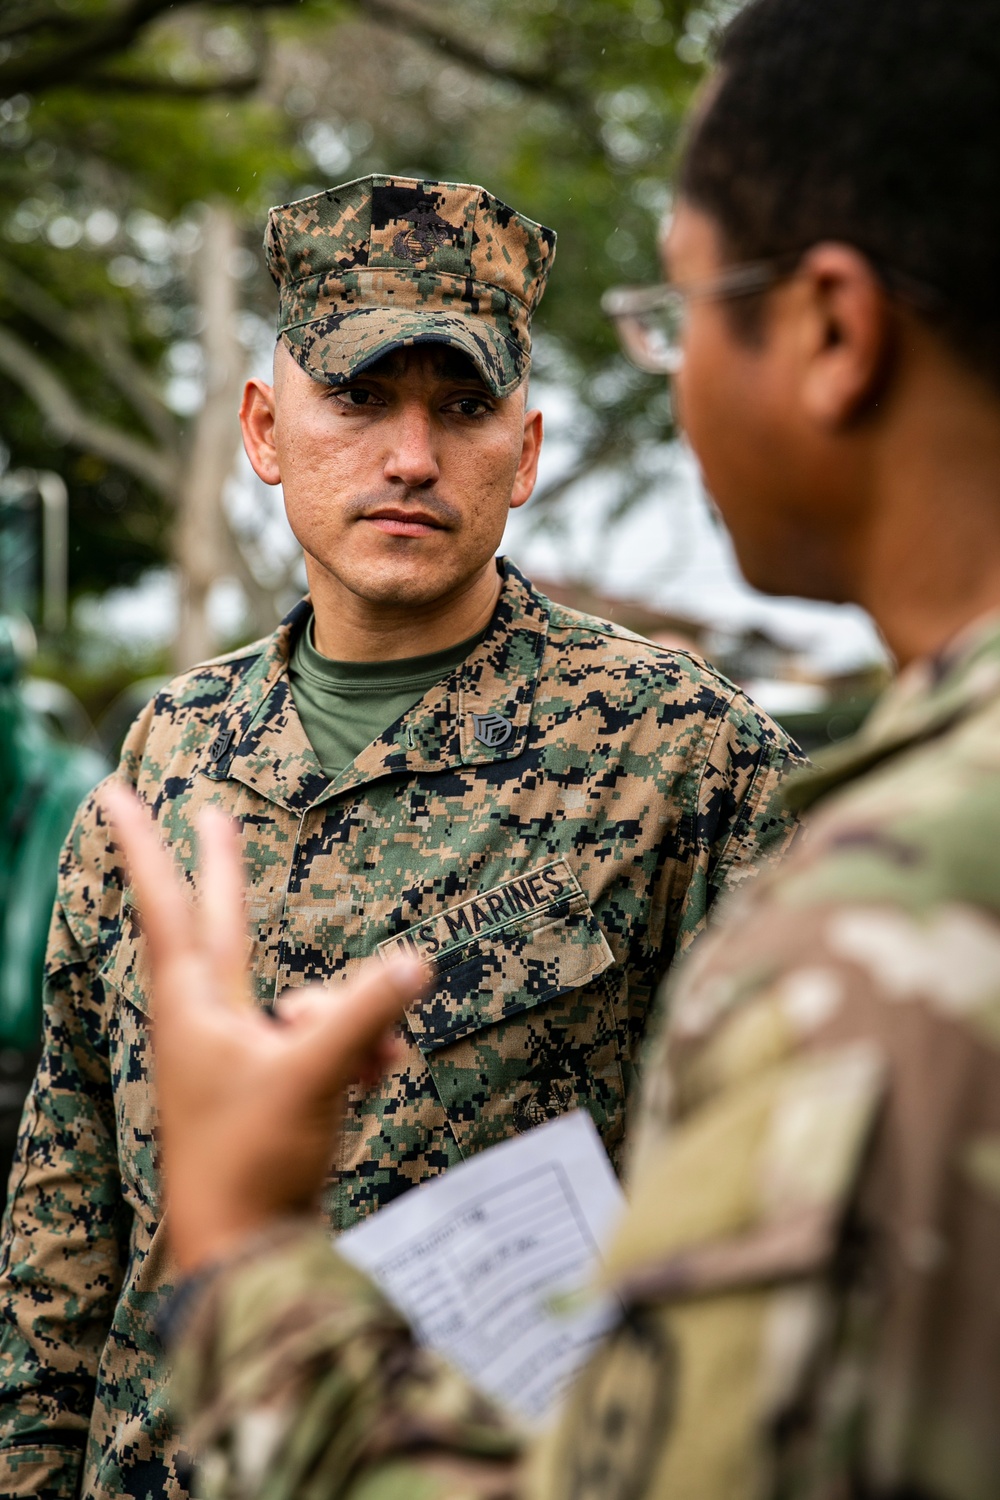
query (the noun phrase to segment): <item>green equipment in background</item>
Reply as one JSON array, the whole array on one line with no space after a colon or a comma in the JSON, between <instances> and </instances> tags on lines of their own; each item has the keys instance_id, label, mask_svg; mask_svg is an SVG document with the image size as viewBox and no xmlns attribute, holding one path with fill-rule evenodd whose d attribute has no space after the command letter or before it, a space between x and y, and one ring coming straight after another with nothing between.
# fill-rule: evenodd
<instances>
[{"instance_id":1,"label":"green equipment in background","mask_svg":"<svg viewBox=\"0 0 1000 1500\"><path fill-rule=\"evenodd\" d=\"M21 679L23 629L14 618L0 616L0 899L0 1049L35 1050L40 1032L40 984L45 945L55 893L59 851L80 801L107 771L103 758L89 748L58 742L42 716L26 700Z\"/></svg>"},{"instance_id":2,"label":"green equipment in background","mask_svg":"<svg viewBox=\"0 0 1000 1500\"><path fill-rule=\"evenodd\" d=\"M27 678L25 672L36 650L32 617L52 637L65 623L65 489L59 476L21 471L0 480L0 1185L5 1185L23 1103L41 1049L42 981L45 948L57 883L59 852L79 803L109 768L95 747L73 742L74 738L92 733L83 710L63 687Z\"/></svg>"}]
</instances>

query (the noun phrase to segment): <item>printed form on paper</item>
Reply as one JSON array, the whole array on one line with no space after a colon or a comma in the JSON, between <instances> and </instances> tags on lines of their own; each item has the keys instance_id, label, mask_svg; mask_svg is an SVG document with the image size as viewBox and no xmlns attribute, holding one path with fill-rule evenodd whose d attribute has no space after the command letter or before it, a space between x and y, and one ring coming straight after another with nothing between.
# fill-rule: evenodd
<instances>
[{"instance_id":1,"label":"printed form on paper","mask_svg":"<svg viewBox=\"0 0 1000 1500\"><path fill-rule=\"evenodd\" d=\"M336 1240L338 1251L374 1279L407 1319L419 1340L454 1363L483 1391L528 1422L543 1421L616 1313L615 1302L587 1292L625 1201L591 1117L580 1109L489 1149L409 1192Z\"/></svg>"}]
</instances>

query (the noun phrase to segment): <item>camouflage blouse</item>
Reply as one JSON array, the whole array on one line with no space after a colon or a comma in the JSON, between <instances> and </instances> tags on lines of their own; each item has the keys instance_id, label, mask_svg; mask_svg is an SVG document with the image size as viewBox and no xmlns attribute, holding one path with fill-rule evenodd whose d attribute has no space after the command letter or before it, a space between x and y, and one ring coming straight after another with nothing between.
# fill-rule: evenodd
<instances>
[{"instance_id":1,"label":"camouflage blouse","mask_svg":"<svg viewBox=\"0 0 1000 1500\"><path fill-rule=\"evenodd\" d=\"M784 841L792 821L776 794L791 753L785 736L735 688L699 661L549 603L508 564L493 624L471 654L331 781L323 773L297 715L286 675L289 653L310 609L300 604L270 639L188 673L156 696L128 736L120 773L135 784L183 867L194 868L194 815L213 802L239 820L248 875L249 959L262 1006L291 984L342 974L377 949L402 943L434 958L438 983L405 1017L403 1055L388 1080L351 1098L341 1152L324 1201L328 1225L340 1229L456 1161L538 1121L582 1105L591 1111L614 1161L620 1160L626 1108L657 982L675 953L691 941L719 892L741 883L759 852ZM180 1496L184 1471L166 1414L155 1312L174 1279L160 1217L149 1049L147 960L136 905L105 824L98 792L83 808L66 845L48 958L45 1048L15 1161L3 1252L5 1294L0 1362L0 1490L3 1494Z\"/></svg>"}]
</instances>

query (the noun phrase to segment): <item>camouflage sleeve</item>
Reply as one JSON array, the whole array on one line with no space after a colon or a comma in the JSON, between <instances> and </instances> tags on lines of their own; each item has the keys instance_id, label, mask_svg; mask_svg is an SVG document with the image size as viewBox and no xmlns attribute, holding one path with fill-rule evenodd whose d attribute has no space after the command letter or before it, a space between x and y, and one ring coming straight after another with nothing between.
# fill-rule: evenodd
<instances>
[{"instance_id":1,"label":"camouflage sleeve","mask_svg":"<svg viewBox=\"0 0 1000 1500\"><path fill-rule=\"evenodd\" d=\"M200 1500L249 1500L264 1495L299 1500L512 1500L519 1490L521 1436L441 1360L415 1345L405 1324L367 1280L334 1253L325 1235L311 1225L288 1221L247 1246L245 1252L179 1293L181 1307L171 1341L173 1357L172 1402L198 1460Z\"/></svg>"},{"instance_id":2,"label":"camouflage sleeve","mask_svg":"<svg viewBox=\"0 0 1000 1500\"><path fill-rule=\"evenodd\" d=\"M805 1373L813 1362L830 1312L828 1280L845 1208L852 1194L883 1090L883 1060L877 1048L860 1044L793 1061L719 1092L642 1162L622 1231L608 1261L607 1276L624 1303L624 1316L577 1382L560 1423L536 1455L531 1500L595 1500L608 1495L697 1496L699 1500L759 1500L778 1494L799 1500L814 1492L776 1486L768 1435L795 1419Z\"/></svg>"},{"instance_id":3,"label":"camouflage sleeve","mask_svg":"<svg viewBox=\"0 0 1000 1500\"><path fill-rule=\"evenodd\" d=\"M944 811L898 818L899 798L874 791L866 819L817 827L781 869L756 882L719 931L708 934L673 987L669 1024L650 1056L629 1208L609 1257L607 1275L623 1299L626 1316L586 1371L538 1461L532 1494L545 1500L589 1500L628 1493L719 1500L807 1500L821 1494L919 1495L935 1500L971 1500L999 1493L1000 1309L994 1291L1000 1224L1000 914L989 889L995 844L985 796L942 801ZM898 815L891 831L876 825L890 811Z\"/></svg>"},{"instance_id":4,"label":"camouflage sleeve","mask_svg":"<svg viewBox=\"0 0 1000 1500\"><path fill-rule=\"evenodd\" d=\"M106 1336L120 1280L123 1230L115 1127L100 1006L94 1002L94 965L79 947L58 905L50 934L43 1054L26 1104L11 1178L2 1245L3 1300L0 1314L0 1494L74 1497L88 1428L97 1360Z\"/></svg>"},{"instance_id":5,"label":"camouflage sleeve","mask_svg":"<svg viewBox=\"0 0 1000 1500\"><path fill-rule=\"evenodd\" d=\"M801 752L787 734L738 690L729 698L719 719L709 721L711 737L702 763L693 802L689 812L693 858L677 921L677 953L683 952L699 933L718 899L735 891L763 862L778 858L788 847L796 828L796 816L783 804L782 785L789 772L805 763Z\"/></svg>"},{"instance_id":6,"label":"camouflage sleeve","mask_svg":"<svg viewBox=\"0 0 1000 1500\"><path fill-rule=\"evenodd\" d=\"M57 896L46 953L42 1056L25 1106L9 1187L0 1259L0 1495L37 1495L53 1500L76 1496L93 1403L98 1362L110 1328L128 1246L131 1216L122 1188L112 1079L113 1017L109 1017L100 969L120 915L122 876L100 810L100 786L81 806L61 853ZM151 704L134 724L126 740L119 772L133 781L153 710Z\"/></svg>"}]
</instances>

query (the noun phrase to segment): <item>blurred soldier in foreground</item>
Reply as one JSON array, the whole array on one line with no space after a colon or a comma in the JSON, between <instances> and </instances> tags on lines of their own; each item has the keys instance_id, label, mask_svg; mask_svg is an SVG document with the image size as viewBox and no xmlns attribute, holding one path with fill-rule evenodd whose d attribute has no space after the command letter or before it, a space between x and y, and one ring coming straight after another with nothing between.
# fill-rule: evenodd
<instances>
[{"instance_id":1,"label":"blurred soldier in foreground","mask_svg":"<svg viewBox=\"0 0 1000 1500\"><path fill-rule=\"evenodd\" d=\"M350 974L366 956L398 947L436 958L437 986L408 1012L394 1068L353 1093L321 1206L326 1225L339 1230L482 1148L581 1105L589 1109L616 1162L652 998L661 974L702 925L718 893L741 883L766 844L782 843L792 820L775 795L790 755L786 736L705 664L549 602L496 553L509 511L530 497L539 453L542 414L527 407L531 317L551 266L555 236L475 186L374 176L271 211L266 252L281 298L273 384L249 381L241 413L247 454L263 481L281 484L290 522L304 549L310 592L268 639L189 672L159 692L127 736L121 766L196 886L194 848L198 810L215 804L238 820L248 881L249 957L255 1003L268 1008L287 987ZM174 1278L160 1211L149 1051L148 965L138 900L127 884L97 796L82 809L65 849L48 958L45 1049L25 1115L6 1225L0 1373L0 1494L179 1497L185 1488L165 1405L155 1315Z\"/></svg>"},{"instance_id":2,"label":"blurred soldier in foreground","mask_svg":"<svg viewBox=\"0 0 1000 1500\"><path fill-rule=\"evenodd\" d=\"M665 260L675 288L613 301L646 365L678 365L655 313L687 302L679 392L685 421L752 583L865 605L876 616L903 670L863 733L796 788L811 834L702 944L672 996L670 1026L651 1062L628 1211L606 1271L625 1304L620 1324L592 1360L526 1478L519 1436L430 1354L310 1226L301 1209L321 1180L322 1150L303 1180L300 1142L333 1120L331 1097L362 1037L370 1049L405 971L381 977L370 1032L357 1025L362 993L331 994L325 1025L343 1024L351 1042L322 1069L298 1039L318 1010L277 1031L247 1012L229 1027L220 1008L240 980L236 954L212 970L183 910L157 914L164 1144L178 1251L191 1277L175 1308L176 1396L201 1455L206 1496L431 1497L518 1494L593 1500L818 1500L994 1500L1000 1493L1000 474L1000 3L992 0L756 0L734 21L690 136ZM128 807L121 814L138 875L154 893L156 849ZM255 1096L231 1082L225 1113L205 1081L213 1065L261 1084ZM205 829L217 861L221 830Z\"/></svg>"}]
</instances>

